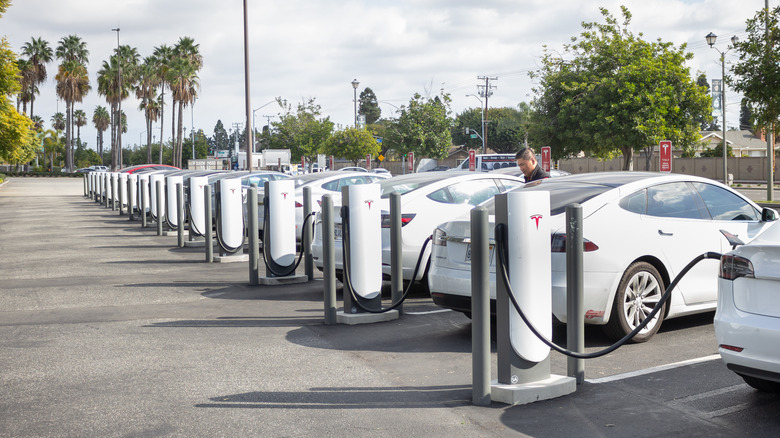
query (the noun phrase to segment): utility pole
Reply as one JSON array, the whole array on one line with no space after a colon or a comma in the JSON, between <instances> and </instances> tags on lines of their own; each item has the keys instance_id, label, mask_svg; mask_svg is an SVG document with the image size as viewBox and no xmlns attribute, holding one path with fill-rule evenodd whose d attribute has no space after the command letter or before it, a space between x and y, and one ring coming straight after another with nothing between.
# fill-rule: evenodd
<instances>
[{"instance_id":1,"label":"utility pole","mask_svg":"<svg viewBox=\"0 0 780 438\"><path fill-rule=\"evenodd\" d=\"M767 148L767 195L767 201L773 201L774 199L774 146L774 128L772 123L769 123L766 128ZM765 56L769 57L772 49L770 45L770 34L769 1L765 0L765 35L767 47L767 53Z\"/></svg>"},{"instance_id":2,"label":"utility pole","mask_svg":"<svg viewBox=\"0 0 780 438\"><path fill-rule=\"evenodd\" d=\"M498 79L497 77L479 76L478 79L485 81L485 85L478 85L478 91L480 96L485 98L485 106L483 114L484 114L482 130L483 130L483 142L482 153L485 154L486 152L488 135L487 134L487 124L489 119L487 114L488 104L488 98L493 94L493 90L497 86L490 85L490 81L494 81Z\"/></svg>"}]
</instances>

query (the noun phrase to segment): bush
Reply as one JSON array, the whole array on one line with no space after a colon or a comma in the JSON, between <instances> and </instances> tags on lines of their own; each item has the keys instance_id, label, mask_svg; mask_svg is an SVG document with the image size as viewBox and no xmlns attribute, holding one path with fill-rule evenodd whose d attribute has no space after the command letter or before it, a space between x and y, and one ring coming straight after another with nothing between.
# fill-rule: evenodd
<instances>
[{"instance_id":1,"label":"bush","mask_svg":"<svg viewBox=\"0 0 780 438\"><path fill-rule=\"evenodd\" d=\"M0 183L1 183L6 179L6 175L1 173L0 174Z\"/></svg>"}]
</instances>

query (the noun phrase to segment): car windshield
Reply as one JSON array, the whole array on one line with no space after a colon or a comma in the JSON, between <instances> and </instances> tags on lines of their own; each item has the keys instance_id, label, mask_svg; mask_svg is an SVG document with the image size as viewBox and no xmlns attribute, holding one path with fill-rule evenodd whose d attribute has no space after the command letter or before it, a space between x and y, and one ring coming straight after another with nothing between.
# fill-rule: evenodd
<instances>
[{"instance_id":1,"label":"car windshield","mask_svg":"<svg viewBox=\"0 0 780 438\"><path fill-rule=\"evenodd\" d=\"M412 191L428 185L444 178L446 176L436 173L422 173L418 174L411 174L394 177L380 182L381 198L388 198L390 194L394 192L403 195Z\"/></svg>"},{"instance_id":2,"label":"car windshield","mask_svg":"<svg viewBox=\"0 0 780 438\"><path fill-rule=\"evenodd\" d=\"M613 189L613 187L604 185L585 183L574 183L558 184L554 183L549 180L541 180L516 189L514 190L533 191L548 191L550 194L550 207L551 215L557 215L563 213L568 205L575 203L581 204L605 192ZM492 198L481 205L487 209L491 215L495 215L495 207L494 198Z\"/></svg>"}]
</instances>

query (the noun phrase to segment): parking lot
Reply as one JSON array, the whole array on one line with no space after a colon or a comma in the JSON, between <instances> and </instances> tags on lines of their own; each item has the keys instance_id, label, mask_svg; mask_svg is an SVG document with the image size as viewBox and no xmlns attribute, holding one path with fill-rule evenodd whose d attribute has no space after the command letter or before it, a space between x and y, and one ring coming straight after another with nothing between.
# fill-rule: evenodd
<instances>
[{"instance_id":1,"label":"parking lot","mask_svg":"<svg viewBox=\"0 0 780 438\"><path fill-rule=\"evenodd\" d=\"M780 398L753 391L718 359L711 313L667 321L651 342L627 346L608 356L586 362L586 380L573 395L523 406L476 407L471 404L471 322L460 313L440 309L426 296L417 294L404 304L405 314L398 320L374 325L324 326L322 280L292 286L249 286L247 263L205 264L203 249L177 247L177 236L162 237L83 196L82 179L11 178L0 190L0 436L555 436L777 436L780 431ZM595 351L610 344L597 328L586 332L587 351ZM552 353L552 373L566 375L566 358ZM565 343L565 330L555 329L557 343ZM495 379L495 334L492 372Z\"/></svg>"}]
</instances>

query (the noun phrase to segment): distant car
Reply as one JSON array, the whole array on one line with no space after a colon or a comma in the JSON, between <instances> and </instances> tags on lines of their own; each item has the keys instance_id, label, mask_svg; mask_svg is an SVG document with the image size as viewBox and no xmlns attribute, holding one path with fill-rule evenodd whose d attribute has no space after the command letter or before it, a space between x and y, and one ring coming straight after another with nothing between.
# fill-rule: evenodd
<instances>
[{"instance_id":1,"label":"distant car","mask_svg":"<svg viewBox=\"0 0 780 438\"><path fill-rule=\"evenodd\" d=\"M349 172L368 172L368 170L362 167L356 166L349 166L351 167L346 167L338 169L338 171Z\"/></svg>"},{"instance_id":2,"label":"distant car","mask_svg":"<svg viewBox=\"0 0 780 438\"><path fill-rule=\"evenodd\" d=\"M747 384L759 390L778 393L780 389L780 315L780 244L780 224L774 224L761 235L749 243L723 255L721 259L718 283L718 300L714 323L714 327L720 355L728 368L742 377Z\"/></svg>"},{"instance_id":3,"label":"distant car","mask_svg":"<svg viewBox=\"0 0 780 438\"><path fill-rule=\"evenodd\" d=\"M382 168L375 168L370 172L380 174L385 174L389 176L392 176L390 171L386 169Z\"/></svg>"},{"instance_id":4,"label":"distant car","mask_svg":"<svg viewBox=\"0 0 780 438\"><path fill-rule=\"evenodd\" d=\"M168 169L181 170L177 167L163 164L142 164L128 167L121 170L118 172L124 173L128 173L132 174L140 171L149 170L164 170Z\"/></svg>"},{"instance_id":5,"label":"distant car","mask_svg":"<svg viewBox=\"0 0 780 438\"><path fill-rule=\"evenodd\" d=\"M80 168L75 171L76 173L80 173L99 172L105 172L109 171L107 166L99 165L93 165L86 168Z\"/></svg>"},{"instance_id":6,"label":"distant car","mask_svg":"<svg viewBox=\"0 0 780 438\"><path fill-rule=\"evenodd\" d=\"M639 325L653 309L668 285L694 257L708 251L721 252L730 247L719 230L724 229L747 240L755 239L778 217L772 209L762 209L741 194L713 180L696 176L645 172L604 172L572 175L535 181L516 190L549 192L551 213L552 309L554 317L561 322L567 322L566 296L565 207L573 203L582 205L584 239L583 272L585 324L602 325L608 337L619 339ZM434 304L471 314L470 227L468 217L438 225L434 233L429 285ZM632 339L636 342L646 341L656 333L665 319L714 310L717 299L717 265L711 261L703 261L694 267L672 292L671 299L647 326ZM492 305L495 309L495 254L490 265ZM494 204L492 200L485 206L491 212Z\"/></svg>"},{"instance_id":7,"label":"distant car","mask_svg":"<svg viewBox=\"0 0 780 438\"><path fill-rule=\"evenodd\" d=\"M525 179L524 175L520 168L515 166L516 167L504 167L491 171L491 173L507 174L521 177L524 181ZM550 177L554 177L570 175L570 173L566 171L558 169L552 169L549 171Z\"/></svg>"},{"instance_id":8,"label":"distant car","mask_svg":"<svg viewBox=\"0 0 780 438\"><path fill-rule=\"evenodd\" d=\"M444 171L446 171L450 169L450 167L445 165L440 165L428 170L427 171L427 172Z\"/></svg>"},{"instance_id":9,"label":"distant car","mask_svg":"<svg viewBox=\"0 0 780 438\"><path fill-rule=\"evenodd\" d=\"M464 172L424 172L397 176L381 182L381 197L379 204L382 209L382 267L384 275L390 276L390 245L389 200L390 193L395 192L401 194L403 272L404 280L411 280L414 269L425 241L436 225L451 218L465 214L476 205L497 194L524 185L520 179L512 176L469 171ZM312 247L312 255L318 268L322 269L322 239L321 224L317 222ZM341 217L335 214L334 221L336 242L335 261L337 271L342 270L341 229ZM430 251L430 245L426 250L423 263L415 279L420 280L425 278ZM341 205L340 199L334 200L334 208Z\"/></svg>"}]
</instances>

